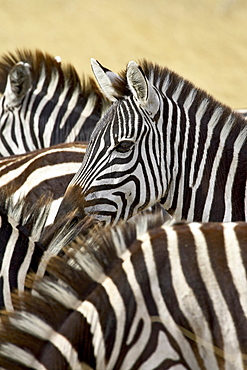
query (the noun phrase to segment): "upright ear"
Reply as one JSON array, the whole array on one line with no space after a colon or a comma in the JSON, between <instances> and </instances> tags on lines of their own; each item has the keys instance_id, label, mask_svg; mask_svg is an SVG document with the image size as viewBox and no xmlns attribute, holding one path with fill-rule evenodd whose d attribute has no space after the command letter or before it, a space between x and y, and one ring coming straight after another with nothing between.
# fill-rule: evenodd
<instances>
[{"instance_id":1,"label":"upright ear","mask_svg":"<svg viewBox=\"0 0 247 370\"><path fill-rule=\"evenodd\" d=\"M120 78L119 75L102 66L98 61L92 58L91 59L91 66L96 79L102 91L106 96L109 100L113 102L117 100L118 95L116 91L113 86L113 84L115 80Z\"/></svg>"},{"instance_id":2,"label":"upright ear","mask_svg":"<svg viewBox=\"0 0 247 370\"><path fill-rule=\"evenodd\" d=\"M141 106L147 110L152 114L154 114L157 112L159 105L159 99L157 93L154 88L150 83L139 65L135 61L130 61L127 67L127 81L130 89L135 98L140 106Z\"/></svg>"},{"instance_id":3,"label":"upright ear","mask_svg":"<svg viewBox=\"0 0 247 370\"><path fill-rule=\"evenodd\" d=\"M6 104L10 107L14 107L19 105L22 99L27 92L30 88L32 83L31 74L31 66L27 63L22 62L18 62L10 71L8 76L6 88L4 94L6 98Z\"/></svg>"}]
</instances>

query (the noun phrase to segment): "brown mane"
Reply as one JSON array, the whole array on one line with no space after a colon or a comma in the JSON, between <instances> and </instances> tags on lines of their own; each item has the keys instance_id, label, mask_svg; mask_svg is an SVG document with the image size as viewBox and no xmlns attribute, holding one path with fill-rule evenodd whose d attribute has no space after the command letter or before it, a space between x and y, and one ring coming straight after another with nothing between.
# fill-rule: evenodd
<instances>
[{"instance_id":1,"label":"brown mane","mask_svg":"<svg viewBox=\"0 0 247 370\"><path fill-rule=\"evenodd\" d=\"M45 53L39 50L32 51L27 49L21 50L17 49L15 53L9 52L3 55L0 60L0 92L4 93L9 72L13 68L15 64L21 61L31 64L32 82L34 89L37 84L41 75L42 69L44 69L46 78L44 87L48 86L52 78L57 72L59 76L59 84L61 92L66 84L71 87L71 91L78 89L79 94L85 99L87 99L91 93L96 95L102 100L106 100L101 92L92 78L83 76L79 78L77 71L71 64L64 64L57 61L54 56L50 55L49 53Z\"/></svg>"},{"instance_id":2,"label":"brown mane","mask_svg":"<svg viewBox=\"0 0 247 370\"><path fill-rule=\"evenodd\" d=\"M171 70L166 67L163 67L155 63L150 62L145 59L142 59L137 61L137 62L143 71L149 81L161 91L165 81L169 74L169 81L165 89L168 96L172 96L181 81L185 81L183 88L182 93L184 101L189 94L192 89L196 89L197 93L196 98L196 105L198 108L203 100L207 100L210 104L210 111L212 112L218 107L222 107L224 111L223 115L226 117L232 114L232 118L233 117L244 127L247 125L246 121L242 115L234 111L229 107L219 102L212 96L202 89L198 88L190 81L185 79L178 74ZM119 72L119 77L121 78L116 79L113 86L116 91L118 96L124 97L130 95L130 91L128 87L126 74L127 68Z\"/></svg>"}]
</instances>

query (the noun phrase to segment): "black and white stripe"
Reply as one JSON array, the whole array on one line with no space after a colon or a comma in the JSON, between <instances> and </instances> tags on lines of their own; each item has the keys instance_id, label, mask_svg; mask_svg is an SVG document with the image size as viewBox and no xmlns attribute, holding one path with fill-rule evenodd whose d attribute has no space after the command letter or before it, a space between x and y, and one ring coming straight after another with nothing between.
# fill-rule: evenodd
<instances>
[{"instance_id":1,"label":"black and white stripe","mask_svg":"<svg viewBox=\"0 0 247 370\"><path fill-rule=\"evenodd\" d=\"M121 218L126 220L147 207L158 201L178 220L184 219L190 221L238 221L247 219L247 188L246 184L247 164L247 124L245 119L239 114L215 100L205 92L196 88L189 82L169 70L144 61L139 66L134 62L130 62L125 72L119 75L115 75L93 60L92 64L95 75L107 97L114 102L93 132L82 166L68 188L58 216L69 210L73 205L73 200L81 197L86 201L84 214L97 213L99 219L108 222L116 222Z\"/></svg>"},{"instance_id":2,"label":"black and white stripe","mask_svg":"<svg viewBox=\"0 0 247 370\"><path fill-rule=\"evenodd\" d=\"M54 220L57 211L67 187L74 174L78 171L86 151L87 143L77 142L69 143L55 145L48 148L41 149L23 154L5 157L0 158L0 191L5 193L7 192L9 196L13 195L12 200L14 204L22 198L30 205L35 204L42 197L48 196L52 198L52 202L47 223L51 224Z\"/></svg>"},{"instance_id":3,"label":"black and white stripe","mask_svg":"<svg viewBox=\"0 0 247 370\"><path fill-rule=\"evenodd\" d=\"M0 336L0 365L7 369L15 369L20 365L38 369L83 369L85 365L95 369L152 369L156 368L169 369L245 369L247 364L247 285L246 276L247 262L246 223L185 223L171 225L155 223L147 228L147 219L139 216L139 221L129 224L120 224L113 228L97 228L90 239L78 241L73 250L71 245L68 262L61 258L55 258L50 262L48 270L51 275L49 279L44 278L36 287L39 297L30 295L23 299L15 299L15 314L3 319L4 329Z\"/></svg>"},{"instance_id":4,"label":"black and white stripe","mask_svg":"<svg viewBox=\"0 0 247 370\"><path fill-rule=\"evenodd\" d=\"M37 267L38 262L44 251L43 247L40 244L36 243L39 239L44 228L48 216L50 205L50 200L46 197L36 203L35 207L21 201L14 205L11 198L4 198L1 192L0 221L0 308L4 308L9 311L13 311L13 306L11 296L11 292L17 288L20 294L24 291L25 281L26 276L31 267L34 272Z\"/></svg>"},{"instance_id":5,"label":"black and white stripe","mask_svg":"<svg viewBox=\"0 0 247 370\"><path fill-rule=\"evenodd\" d=\"M20 295L24 291L26 278L28 272L34 272L37 279L45 273L47 263L52 256L59 254L63 247L79 233L84 232L90 225L90 219L74 224L74 213L68 215L61 221L47 228L47 219L50 215L50 210L52 202L52 197L46 196L40 196L35 203L31 204L22 199L15 201L12 195L8 196L5 192L0 191L0 308L4 308L8 311L13 311L13 305L11 293L15 288Z\"/></svg>"},{"instance_id":6,"label":"black and white stripe","mask_svg":"<svg viewBox=\"0 0 247 370\"><path fill-rule=\"evenodd\" d=\"M3 94L0 100L0 156L19 154L61 143L79 141L88 141L93 129L105 110L109 106L109 102L103 96L91 78L81 80L73 66L60 63L57 59L46 53L25 50L4 55L0 62L0 89Z\"/></svg>"}]
</instances>

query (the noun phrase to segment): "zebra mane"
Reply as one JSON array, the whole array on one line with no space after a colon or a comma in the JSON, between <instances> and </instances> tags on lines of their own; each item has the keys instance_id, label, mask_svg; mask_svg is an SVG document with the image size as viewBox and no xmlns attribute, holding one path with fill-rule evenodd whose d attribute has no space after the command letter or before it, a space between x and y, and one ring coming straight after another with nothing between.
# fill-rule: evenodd
<instances>
[{"instance_id":1,"label":"zebra mane","mask_svg":"<svg viewBox=\"0 0 247 370\"><path fill-rule=\"evenodd\" d=\"M48 195L41 197L37 203L31 205L25 201L25 198L20 198L19 200L15 201L14 193L11 192L11 188L7 189L1 189L0 194L0 215L3 217L7 217L9 223L14 227L18 227L21 233L29 237L31 236L34 240L38 240L45 226L47 218L48 217L52 201L52 196Z\"/></svg>"},{"instance_id":2,"label":"zebra mane","mask_svg":"<svg viewBox=\"0 0 247 370\"><path fill-rule=\"evenodd\" d=\"M110 225L105 227L98 223L94 227L89 229L87 235L80 234L66 247L70 261L67 266L70 270L71 266L78 269L83 273L83 279L87 279L87 288L90 284L94 286L96 282L101 282L106 274L113 269L116 263L119 263L119 259L124 259L125 252L135 250L137 241L152 230L159 227L166 222L166 225L170 225L173 221L168 221L161 210L161 206L157 204L153 211L143 211L132 219L126 222L122 221L118 223L114 228ZM58 277L65 281L70 274L66 272L66 267L55 269L56 261L55 259L48 268L49 272L56 271L60 274L61 270L63 275ZM69 284L69 279L66 283ZM75 290L77 285L76 283Z\"/></svg>"},{"instance_id":3,"label":"zebra mane","mask_svg":"<svg viewBox=\"0 0 247 370\"><path fill-rule=\"evenodd\" d=\"M238 121L238 125L242 124L243 128L247 126L246 120L244 118L241 114L233 110L228 106L218 101L211 95L204 90L196 87L193 83L185 79L175 72L171 70L166 67L163 67L155 63L150 62L145 59L137 61L140 67L143 71L148 80L161 91L171 97L181 86L182 90L182 94L185 100L186 98L192 90L196 91L197 95L196 104L198 108L202 101L208 102L210 104L212 113L216 108L221 107L223 110L223 114L226 118L231 115L233 117L233 121ZM123 98L131 94L131 93L128 87L127 78L127 66L125 70L120 71L119 78L114 78L113 86L116 92L116 98L122 97Z\"/></svg>"},{"instance_id":4,"label":"zebra mane","mask_svg":"<svg viewBox=\"0 0 247 370\"><path fill-rule=\"evenodd\" d=\"M98 97L101 102L105 104L106 99L98 88L94 80L90 77L86 77L84 76L80 79L76 70L71 64L64 64L59 61L53 56L48 53L44 53L38 49L33 51L25 49L23 50L17 49L15 53L9 52L3 55L0 60L0 92L4 93L7 81L8 74L14 66L16 64L21 61L30 64L32 77L32 85L34 89L40 78L45 74L45 80L44 89L50 84L50 80L58 75L59 81L58 85L62 92L65 86L65 85L69 86L72 94L76 89L83 99L87 99L92 94Z\"/></svg>"}]
</instances>

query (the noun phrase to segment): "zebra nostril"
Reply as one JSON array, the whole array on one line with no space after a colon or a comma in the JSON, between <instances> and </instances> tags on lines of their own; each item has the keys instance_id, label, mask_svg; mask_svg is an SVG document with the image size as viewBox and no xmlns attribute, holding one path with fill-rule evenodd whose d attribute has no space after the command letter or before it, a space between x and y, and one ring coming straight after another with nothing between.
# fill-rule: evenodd
<instances>
[{"instance_id":1,"label":"zebra nostril","mask_svg":"<svg viewBox=\"0 0 247 370\"><path fill-rule=\"evenodd\" d=\"M78 223L80 220L78 216L74 216L71 221L70 224L71 227L75 226L77 223L78 225Z\"/></svg>"}]
</instances>

